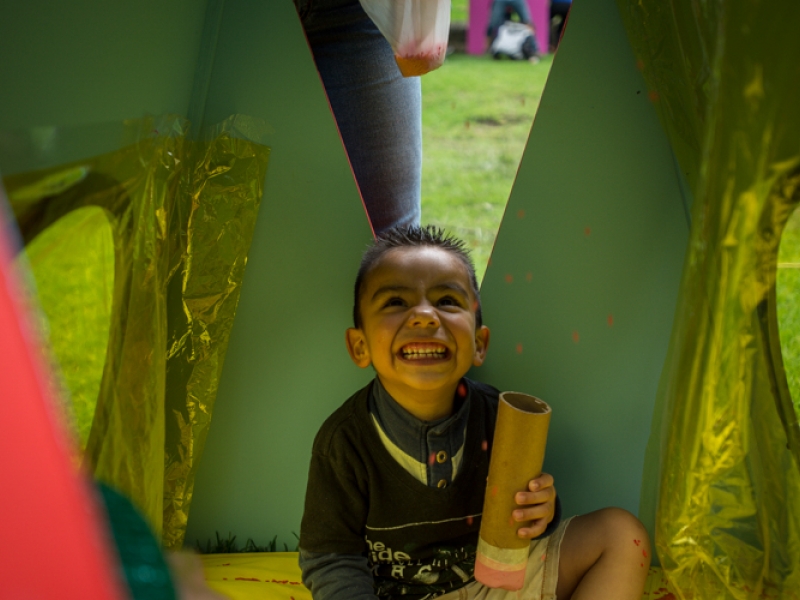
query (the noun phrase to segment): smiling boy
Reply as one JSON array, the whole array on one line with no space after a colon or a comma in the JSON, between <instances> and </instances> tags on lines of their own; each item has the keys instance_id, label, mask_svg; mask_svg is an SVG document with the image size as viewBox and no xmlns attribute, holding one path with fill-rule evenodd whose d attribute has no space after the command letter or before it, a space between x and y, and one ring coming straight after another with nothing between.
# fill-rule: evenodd
<instances>
[{"instance_id":1,"label":"smiling boy","mask_svg":"<svg viewBox=\"0 0 800 600\"><path fill-rule=\"evenodd\" d=\"M473 580L474 562L499 393L495 388L464 378L470 367L482 365L489 345L489 329L482 324L479 294L474 269L462 242L433 227L387 231L364 254L354 289L354 326L346 331L347 349L356 366L375 368L376 379L345 402L323 425L314 442L300 541L300 562L304 582L316 600L344 600L384 598L477 598L500 599L605 598L620 600L641 598L649 562L647 534L636 518L620 509L607 509L561 522L560 506L551 475L543 474L514 496L518 506L509 517L520 524L518 536L532 541L525 586L520 593L488 588Z\"/></svg>"}]
</instances>

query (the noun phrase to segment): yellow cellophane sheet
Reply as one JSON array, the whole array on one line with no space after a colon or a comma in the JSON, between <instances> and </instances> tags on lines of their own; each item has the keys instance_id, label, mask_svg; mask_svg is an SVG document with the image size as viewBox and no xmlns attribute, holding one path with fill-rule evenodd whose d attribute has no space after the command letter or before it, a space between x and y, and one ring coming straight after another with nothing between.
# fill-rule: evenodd
<instances>
[{"instance_id":1,"label":"yellow cellophane sheet","mask_svg":"<svg viewBox=\"0 0 800 600\"><path fill-rule=\"evenodd\" d=\"M800 62L789 57L800 56L800 3L784 3L775 11L766 3L747 0L617 0L637 62L648 85L648 93L669 136L691 199L691 231L669 353L662 375L653 432L660 437L660 473L655 545L667 580L676 597L697 599L800 598L800 486L797 418L788 395L775 311L775 287L778 248L785 223L800 199Z\"/></svg>"},{"instance_id":2,"label":"yellow cellophane sheet","mask_svg":"<svg viewBox=\"0 0 800 600\"><path fill-rule=\"evenodd\" d=\"M52 355L59 365L73 365L79 377L96 371L98 381L83 385L97 395L90 399L93 417L82 442L83 458L96 477L125 493L145 514L166 547L177 548L182 545L196 470L207 434L261 197L270 149L251 138L258 124L244 116L231 117L198 141L188 138L188 124L183 118L168 116L125 122L122 147L118 151L47 170L17 175L4 180L24 243L32 249L27 256L42 305ZM91 294L78 287L65 287L65 279L82 276L81 267L64 270L63 254L79 255L97 267L93 284L109 293ZM88 314L106 315L107 325L75 335L73 330L79 317L62 318L76 307ZM111 233L108 244L89 230L105 224ZM66 394L82 392L69 389L73 373L65 373ZM62 225L79 212L78 224ZM110 307L101 299L108 296Z\"/></svg>"}]
</instances>

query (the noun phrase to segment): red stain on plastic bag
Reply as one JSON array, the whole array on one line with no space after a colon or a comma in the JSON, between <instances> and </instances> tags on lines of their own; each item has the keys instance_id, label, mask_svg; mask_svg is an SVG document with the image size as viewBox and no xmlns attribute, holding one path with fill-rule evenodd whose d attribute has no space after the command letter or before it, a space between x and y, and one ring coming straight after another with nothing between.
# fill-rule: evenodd
<instances>
[{"instance_id":1,"label":"red stain on plastic bag","mask_svg":"<svg viewBox=\"0 0 800 600\"><path fill-rule=\"evenodd\" d=\"M405 56L395 55L396 62L403 76L406 77L420 76L438 68L442 63L442 53L434 54L420 54L413 56Z\"/></svg>"}]
</instances>

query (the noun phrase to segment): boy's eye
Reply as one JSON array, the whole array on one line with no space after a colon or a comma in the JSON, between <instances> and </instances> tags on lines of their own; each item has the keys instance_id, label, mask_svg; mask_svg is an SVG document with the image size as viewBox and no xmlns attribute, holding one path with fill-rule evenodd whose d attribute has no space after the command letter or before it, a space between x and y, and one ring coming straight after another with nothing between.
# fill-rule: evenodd
<instances>
[{"instance_id":1,"label":"boy's eye","mask_svg":"<svg viewBox=\"0 0 800 600\"><path fill-rule=\"evenodd\" d=\"M451 296L444 296L438 300L438 306L461 306L457 299Z\"/></svg>"},{"instance_id":2,"label":"boy's eye","mask_svg":"<svg viewBox=\"0 0 800 600\"><path fill-rule=\"evenodd\" d=\"M406 305L403 299L399 297L391 297L385 302L384 306L387 307L401 306L401 307Z\"/></svg>"}]
</instances>

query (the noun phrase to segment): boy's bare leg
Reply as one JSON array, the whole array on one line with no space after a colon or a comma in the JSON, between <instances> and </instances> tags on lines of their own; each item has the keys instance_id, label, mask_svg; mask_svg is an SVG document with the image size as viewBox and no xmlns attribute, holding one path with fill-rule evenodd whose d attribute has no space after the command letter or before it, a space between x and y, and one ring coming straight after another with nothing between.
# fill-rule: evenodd
<instances>
[{"instance_id":1,"label":"boy's bare leg","mask_svg":"<svg viewBox=\"0 0 800 600\"><path fill-rule=\"evenodd\" d=\"M561 546L557 592L557 600L641 600L650 564L651 549L648 535L644 527L635 516L624 510L616 508L608 508L574 518L568 526Z\"/></svg>"}]
</instances>

